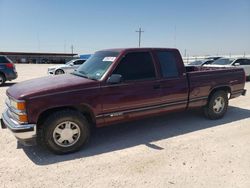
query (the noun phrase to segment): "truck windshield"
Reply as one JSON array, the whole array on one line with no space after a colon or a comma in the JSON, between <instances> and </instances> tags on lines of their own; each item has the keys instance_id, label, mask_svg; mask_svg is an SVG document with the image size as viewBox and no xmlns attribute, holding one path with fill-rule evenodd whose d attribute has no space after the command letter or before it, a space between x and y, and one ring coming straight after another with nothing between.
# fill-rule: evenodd
<instances>
[{"instance_id":1,"label":"truck windshield","mask_svg":"<svg viewBox=\"0 0 250 188\"><path fill-rule=\"evenodd\" d=\"M119 52L109 51L99 51L101 52L97 52L93 55L83 64L72 74L95 80L100 80L110 66L115 60L119 54Z\"/></svg>"}]
</instances>

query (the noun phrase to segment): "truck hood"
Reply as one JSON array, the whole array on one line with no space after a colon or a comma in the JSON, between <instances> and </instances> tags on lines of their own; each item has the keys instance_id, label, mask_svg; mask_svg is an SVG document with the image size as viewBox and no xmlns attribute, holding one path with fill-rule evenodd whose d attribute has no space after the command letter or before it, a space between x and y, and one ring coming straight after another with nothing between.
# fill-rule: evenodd
<instances>
[{"instance_id":1,"label":"truck hood","mask_svg":"<svg viewBox=\"0 0 250 188\"><path fill-rule=\"evenodd\" d=\"M81 89L85 89L91 87L96 87L100 85L99 81L96 81L81 77L70 74L64 74L66 75L51 76L43 77L26 81L24 81L14 85L7 90L7 95L19 100L25 99L31 97L36 97L38 96L51 94L61 92L76 90Z\"/></svg>"}]
</instances>

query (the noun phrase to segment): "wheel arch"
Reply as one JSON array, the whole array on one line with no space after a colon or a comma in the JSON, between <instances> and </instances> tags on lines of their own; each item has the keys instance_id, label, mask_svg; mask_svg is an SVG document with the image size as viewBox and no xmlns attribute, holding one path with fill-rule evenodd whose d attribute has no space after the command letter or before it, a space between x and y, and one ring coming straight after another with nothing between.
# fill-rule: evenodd
<instances>
[{"instance_id":1,"label":"wheel arch","mask_svg":"<svg viewBox=\"0 0 250 188\"><path fill-rule=\"evenodd\" d=\"M231 91L232 91L230 86L226 85L221 85L223 86L219 86L212 88L210 92L208 98L208 102L209 100L214 93L218 91L224 91L231 95ZM230 98L229 96L228 98Z\"/></svg>"},{"instance_id":2,"label":"wheel arch","mask_svg":"<svg viewBox=\"0 0 250 188\"><path fill-rule=\"evenodd\" d=\"M6 80L6 76L4 72L0 71L0 74L3 78L3 82L4 83L0 84L1 85L5 83L7 79Z\"/></svg>"},{"instance_id":3,"label":"wheel arch","mask_svg":"<svg viewBox=\"0 0 250 188\"><path fill-rule=\"evenodd\" d=\"M41 112L39 116L38 117L37 124L39 129L41 127L43 123L49 115L55 112L65 110L72 110L80 113L85 116L89 123L91 127L95 127L96 126L96 122L93 110L87 105L78 105L74 106L66 106L51 108L44 110L46 111Z\"/></svg>"},{"instance_id":4,"label":"wheel arch","mask_svg":"<svg viewBox=\"0 0 250 188\"><path fill-rule=\"evenodd\" d=\"M4 72L0 71L0 75L2 75L6 81L6 76Z\"/></svg>"},{"instance_id":5,"label":"wheel arch","mask_svg":"<svg viewBox=\"0 0 250 188\"><path fill-rule=\"evenodd\" d=\"M64 69L60 67L60 68L55 69L54 73L55 75L57 71L62 71L65 75L65 70Z\"/></svg>"}]
</instances>

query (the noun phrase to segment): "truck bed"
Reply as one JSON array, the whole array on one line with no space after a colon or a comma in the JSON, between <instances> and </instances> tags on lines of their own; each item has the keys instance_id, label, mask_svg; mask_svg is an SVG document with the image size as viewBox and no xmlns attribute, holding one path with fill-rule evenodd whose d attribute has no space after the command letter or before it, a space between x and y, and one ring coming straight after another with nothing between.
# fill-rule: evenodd
<instances>
[{"instance_id":1,"label":"truck bed","mask_svg":"<svg viewBox=\"0 0 250 188\"><path fill-rule=\"evenodd\" d=\"M186 68L186 72L188 80L189 88L189 103L188 107L193 107L202 106L206 105L207 99L209 97L208 95L211 91L213 89L217 87L224 86L222 87L228 88L230 94L230 98L238 97L242 94L245 82L244 70L240 68L229 68L207 67L202 67L188 66L184 68Z\"/></svg>"}]
</instances>

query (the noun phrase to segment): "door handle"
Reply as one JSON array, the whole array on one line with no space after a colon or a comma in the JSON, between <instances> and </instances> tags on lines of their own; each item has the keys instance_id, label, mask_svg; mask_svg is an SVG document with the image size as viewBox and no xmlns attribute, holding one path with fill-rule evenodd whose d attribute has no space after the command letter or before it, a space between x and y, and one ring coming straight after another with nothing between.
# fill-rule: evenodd
<instances>
[{"instance_id":1,"label":"door handle","mask_svg":"<svg viewBox=\"0 0 250 188\"><path fill-rule=\"evenodd\" d=\"M162 87L159 85L154 85L153 88L156 89L160 89Z\"/></svg>"}]
</instances>

